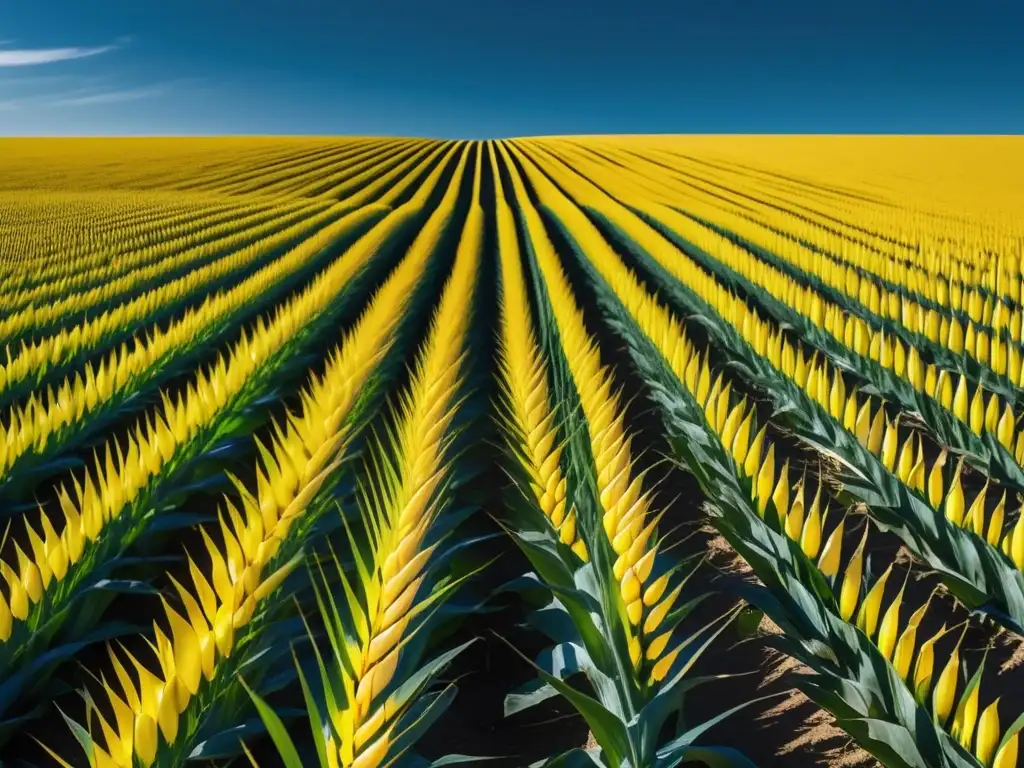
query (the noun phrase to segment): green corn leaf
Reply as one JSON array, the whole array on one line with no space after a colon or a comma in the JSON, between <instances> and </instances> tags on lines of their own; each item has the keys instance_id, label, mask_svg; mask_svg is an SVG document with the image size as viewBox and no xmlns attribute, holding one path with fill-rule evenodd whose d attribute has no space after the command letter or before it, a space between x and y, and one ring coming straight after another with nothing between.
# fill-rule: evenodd
<instances>
[{"instance_id":1,"label":"green corn leaf","mask_svg":"<svg viewBox=\"0 0 1024 768\"><path fill-rule=\"evenodd\" d=\"M286 768L302 768L303 764L292 739L282 721L272 708L242 680L241 684L252 700L263 723L280 754Z\"/></svg>"}]
</instances>

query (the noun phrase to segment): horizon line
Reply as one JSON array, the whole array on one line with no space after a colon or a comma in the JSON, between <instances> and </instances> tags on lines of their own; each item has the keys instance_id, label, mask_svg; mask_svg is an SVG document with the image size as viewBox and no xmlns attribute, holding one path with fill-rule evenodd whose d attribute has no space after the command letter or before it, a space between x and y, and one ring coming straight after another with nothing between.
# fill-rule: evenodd
<instances>
[{"instance_id":1,"label":"horizon line","mask_svg":"<svg viewBox=\"0 0 1024 768\"><path fill-rule=\"evenodd\" d=\"M69 134L0 134L0 140L56 140L173 139L382 139L452 141L473 142L568 138L642 137L678 137L705 138L729 136L742 137L809 137L864 138L906 137L912 138L1024 138L1022 133L899 132L754 132L725 131L721 132L695 132L563 133L528 134L512 136L448 136L387 133L372 134L366 133L189 133L173 134L153 133Z\"/></svg>"}]
</instances>

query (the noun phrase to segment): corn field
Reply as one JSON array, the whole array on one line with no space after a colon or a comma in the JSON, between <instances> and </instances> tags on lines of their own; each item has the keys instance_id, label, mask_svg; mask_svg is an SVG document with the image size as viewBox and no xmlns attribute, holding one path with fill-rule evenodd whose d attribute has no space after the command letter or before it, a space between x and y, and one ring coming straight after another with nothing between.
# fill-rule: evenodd
<instances>
[{"instance_id":1,"label":"corn field","mask_svg":"<svg viewBox=\"0 0 1024 768\"><path fill-rule=\"evenodd\" d=\"M3 140L0 173L0 765L124 768L194 764L350 768L468 765L632 768L881 765L891 768L1017 767L1024 713L1024 199L1019 138L593 136L473 142L375 138Z\"/></svg>"}]
</instances>

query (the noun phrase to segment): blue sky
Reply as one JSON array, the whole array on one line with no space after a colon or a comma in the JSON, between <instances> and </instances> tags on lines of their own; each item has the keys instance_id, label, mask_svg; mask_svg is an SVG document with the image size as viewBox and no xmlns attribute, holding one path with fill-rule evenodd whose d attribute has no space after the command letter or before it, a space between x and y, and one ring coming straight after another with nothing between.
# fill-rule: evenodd
<instances>
[{"instance_id":1,"label":"blue sky","mask_svg":"<svg viewBox=\"0 0 1024 768\"><path fill-rule=\"evenodd\" d=\"M567 133L1024 133L1024 11L1019 0L861 0L855 3L832 0L622 0L430 0L0 0L0 135L191 134L250 133L416 135L472 138Z\"/></svg>"}]
</instances>

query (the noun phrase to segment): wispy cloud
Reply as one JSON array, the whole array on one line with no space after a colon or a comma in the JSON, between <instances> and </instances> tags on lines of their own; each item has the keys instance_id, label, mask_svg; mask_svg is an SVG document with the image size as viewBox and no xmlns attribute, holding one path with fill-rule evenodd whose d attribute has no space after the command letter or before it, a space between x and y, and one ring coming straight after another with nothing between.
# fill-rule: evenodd
<instances>
[{"instance_id":1,"label":"wispy cloud","mask_svg":"<svg viewBox=\"0 0 1024 768\"><path fill-rule=\"evenodd\" d=\"M180 96L185 93L197 94L208 90L205 78L185 78L148 83L125 84L108 77L61 77L57 78L27 78L11 80L0 78L0 113L88 107L110 105L168 96ZM49 85L63 85L71 87L40 88L43 84Z\"/></svg>"},{"instance_id":2,"label":"wispy cloud","mask_svg":"<svg viewBox=\"0 0 1024 768\"><path fill-rule=\"evenodd\" d=\"M13 67L34 66L78 59L99 55L117 49L116 45L105 45L107 46L20 49L0 50L0 67Z\"/></svg>"},{"instance_id":3,"label":"wispy cloud","mask_svg":"<svg viewBox=\"0 0 1024 768\"><path fill-rule=\"evenodd\" d=\"M86 106L110 104L132 101L159 96L164 92L164 88L160 86L151 87L103 91L86 95L58 98L48 102L48 106Z\"/></svg>"},{"instance_id":4,"label":"wispy cloud","mask_svg":"<svg viewBox=\"0 0 1024 768\"><path fill-rule=\"evenodd\" d=\"M109 82L109 77L100 75L58 74L35 74L36 70L18 70L18 74L9 74L0 70L0 95L9 96L40 95L55 89L76 87L101 86ZM33 74L20 74L29 71Z\"/></svg>"}]
</instances>

